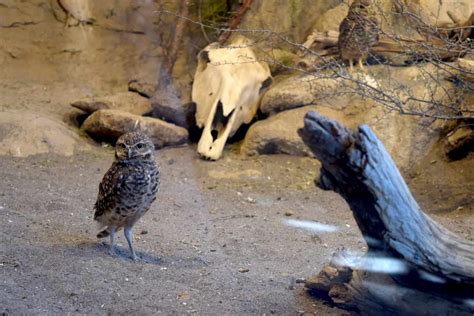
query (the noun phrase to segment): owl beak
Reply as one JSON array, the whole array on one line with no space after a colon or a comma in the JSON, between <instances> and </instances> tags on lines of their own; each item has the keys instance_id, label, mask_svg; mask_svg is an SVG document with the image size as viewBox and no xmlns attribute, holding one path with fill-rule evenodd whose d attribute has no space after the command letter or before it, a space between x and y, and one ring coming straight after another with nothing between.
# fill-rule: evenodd
<instances>
[{"instance_id":1,"label":"owl beak","mask_svg":"<svg viewBox=\"0 0 474 316\"><path fill-rule=\"evenodd\" d=\"M132 156L132 151L131 150L127 150L127 158L131 158Z\"/></svg>"}]
</instances>

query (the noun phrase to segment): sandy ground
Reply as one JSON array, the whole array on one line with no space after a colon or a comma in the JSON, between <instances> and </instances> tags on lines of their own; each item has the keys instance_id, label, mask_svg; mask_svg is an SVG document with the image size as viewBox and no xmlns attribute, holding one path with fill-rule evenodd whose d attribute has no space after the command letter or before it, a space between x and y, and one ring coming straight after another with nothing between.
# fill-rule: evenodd
<instances>
[{"instance_id":1,"label":"sandy ground","mask_svg":"<svg viewBox=\"0 0 474 316\"><path fill-rule=\"evenodd\" d=\"M137 262L130 261L124 237L119 236L119 256L111 257L107 251L107 241L97 240L92 207L96 197L98 184L113 159L112 149L97 147L91 152L79 154L71 158L45 156L36 156L24 159L0 157L0 235L1 240L0 265L2 276L0 287L0 311L9 314L185 314L285 314L314 313L323 315L344 313L312 299L294 279L312 276L327 262L336 248L343 247L363 252L365 245L346 204L336 193L318 190L312 180L318 175L319 163L313 159L284 156L241 157L231 151L219 162L200 161L192 146L157 151L157 158L162 170L162 185L158 200L135 228L136 248L141 259ZM472 239L473 212L465 207L454 212L431 214L440 222ZM301 230L284 224L288 218L316 221L337 226L338 232L321 234Z\"/></svg>"},{"instance_id":2,"label":"sandy ground","mask_svg":"<svg viewBox=\"0 0 474 316\"><path fill-rule=\"evenodd\" d=\"M3 312L14 314L29 313L144 314L162 313L167 314L197 313L202 314L295 314L315 308L299 285L294 286L294 279L313 275L329 258L335 248L343 245L360 250L365 247L344 200L334 193L319 191L311 184L319 166L315 160L280 156L244 159L232 154L217 163L199 160L191 147L159 150L157 159L162 167L162 187L157 201L149 212L136 226L136 247L142 259L138 263L130 260L123 235L119 239L119 256L111 257L107 252L106 242L98 241L92 217L98 182L112 161L112 151L103 149L71 158L41 156L25 159L0 158L0 166L2 182L0 191L2 252L0 256L2 275L0 306ZM338 226L341 230L331 235L305 232L283 224L291 212L291 218L314 220Z\"/></svg>"}]
</instances>

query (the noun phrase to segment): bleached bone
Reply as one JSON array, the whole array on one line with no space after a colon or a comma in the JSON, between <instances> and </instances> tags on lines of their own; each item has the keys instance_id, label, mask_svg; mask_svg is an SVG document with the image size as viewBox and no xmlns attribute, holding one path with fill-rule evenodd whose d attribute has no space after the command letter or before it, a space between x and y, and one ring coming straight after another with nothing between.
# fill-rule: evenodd
<instances>
[{"instance_id":1,"label":"bleached bone","mask_svg":"<svg viewBox=\"0 0 474 316\"><path fill-rule=\"evenodd\" d=\"M242 124L251 122L256 113L261 96L272 83L271 73L269 67L265 62L259 61L251 48L249 40L240 36L228 46L221 46L217 43L210 44L198 54L198 63L192 91L192 98L196 105L196 123L199 128L204 127L198 146L198 153L207 159L218 160L221 156L227 139L233 135Z\"/></svg>"}]
</instances>

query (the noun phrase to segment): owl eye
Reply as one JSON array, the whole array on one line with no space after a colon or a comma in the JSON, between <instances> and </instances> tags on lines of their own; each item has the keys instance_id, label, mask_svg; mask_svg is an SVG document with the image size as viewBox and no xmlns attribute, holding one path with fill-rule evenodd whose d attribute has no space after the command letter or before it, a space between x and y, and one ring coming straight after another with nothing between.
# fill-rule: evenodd
<instances>
[{"instance_id":1,"label":"owl eye","mask_svg":"<svg viewBox=\"0 0 474 316\"><path fill-rule=\"evenodd\" d=\"M138 145L137 143L137 147L138 149L142 149L143 147L143 143L139 143Z\"/></svg>"},{"instance_id":2,"label":"owl eye","mask_svg":"<svg viewBox=\"0 0 474 316\"><path fill-rule=\"evenodd\" d=\"M116 145L119 146L117 147L124 149L125 148L125 144L124 143L120 143Z\"/></svg>"}]
</instances>

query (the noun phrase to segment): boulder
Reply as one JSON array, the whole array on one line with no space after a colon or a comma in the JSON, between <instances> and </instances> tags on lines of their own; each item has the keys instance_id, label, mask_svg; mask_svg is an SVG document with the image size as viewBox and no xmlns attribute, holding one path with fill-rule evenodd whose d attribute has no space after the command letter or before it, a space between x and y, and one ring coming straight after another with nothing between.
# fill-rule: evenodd
<instances>
[{"instance_id":1,"label":"boulder","mask_svg":"<svg viewBox=\"0 0 474 316\"><path fill-rule=\"evenodd\" d=\"M443 1L423 0L414 1L404 0L404 2L411 12L419 16L421 20L430 25L436 27L448 28L453 27L466 26L471 24L474 17L474 2L471 0L447 0Z\"/></svg>"},{"instance_id":2,"label":"boulder","mask_svg":"<svg viewBox=\"0 0 474 316\"><path fill-rule=\"evenodd\" d=\"M346 3L342 3L334 7L323 13L319 19L315 21L313 28L318 31L322 32L333 31L339 31L339 26L342 21L347 15L350 6Z\"/></svg>"},{"instance_id":3,"label":"boulder","mask_svg":"<svg viewBox=\"0 0 474 316\"><path fill-rule=\"evenodd\" d=\"M310 75L297 75L295 76L280 76L275 78L275 82L265 94L262 99L260 106L260 111L267 115L271 115L286 110L313 104L317 103L318 99L321 99L322 92L334 91L341 85L340 81L333 79L318 79L317 77ZM338 103L335 103L335 107L338 107Z\"/></svg>"},{"instance_id":4,"label":"boulder","mask_svg":"<svg viewBox=\"0 0 474 316\"><path fill-rule=\"evenodd\" d=\"M188 139L188 133L186 129L164 121L159 119L131 114L127 112L116 110L106 110L98 110L88 117L83 124L82 127L87 133L96 139L115 142L118 137L127 132L135 129L137 126L150 136L157 148L168 146L178 145L186 143Z\"/></svg>"},{"instance_id":5,"label":"boulder","mask_svg":"<svg viewBox=\"0 0 474 316\"><path fill-rule=\"evenodd\" d=\"M254 123L249 129L240 149L241 153L246 155L267 154L285 154L299 156L312 156L311 152L301 140L297 133L297 129L303 127L303 117L307 111L317 109L313 106L309 106L302 108L281 112L267 119Z\"/></svg>"},{"instance_id":6,"label":"boulder","mask_svg":"<svg viewBox=\"0 0 474 316\"><path fill-rule=\"evenodd\" d=\"M177 107L169 103L159 103L165 99L161 98L161 101L153 100L153 107L152 116L188 129L188 130L196 128L195 115L196 111L196 107L195 103L191 102L186 104L180 105Z\"/></svg>"},{"instance_id":7,"label":"boulder","mask_svg":"<svg viewBox=\"0 0 474 316\"><path fill-rule=\"evenodd\" d=\"M195 105L191 102L184 104L178 94L179 92L175 89L175 85L170 83L164 86L160 85L159 84L158 89L151 99L152 107L152 116L188 129L192 128L195 124Z\"/></svg>"},{"instance_id":8,"label":"boulder","mask_svg":"<svg viewBox=\"0 0 474 316\"><path fill-rule=\"evenodd\" d=\"M0 155L9 155L17 157L25 157L38 154L55 154L65 156L72 156L76 150L86 150L90 149L89 144L67 125L61 121L39 114L27 111L7 111L0 113Z\"/></svg>"},{"instance_id":9,"label":"boulder","mask_svg":"<svg viewBox=\"0 0 474 316\"><path fill-rule=\"evenodd\" d=\"M278 113L254 124L249 129L241 147L241 153L248 155L282 153L294 155L310 155L309 151L299 138L296 131L302 126L305 113L311 110L315 110L323 115L336 120L351 128L356 128L360 125L368 124L382 141L387 150L391 154L398 166L404 171L410 168L427 153L434 144L440 132L438 127L434 124L428 129L417 117L401 115L396 112L389 112L382 106L375 104L372 100L354 96L346 96L346 106L342 108L335 108L330 104L321 102L320 105L313 105L289 110Z\"/></svg>"},{"instance_id":10,"label":"boulder","mask_svg":"<svg viewBox=\"0 0 474 316\"><path fill-rule=\"evenodd\" d=\"M275 82L261 100L260 110L265 114L270 115L285 110L312 104L327 104L336 109L344 109L349 106L352 96L357 95L372 102L368 95L381 99L386 98L399 101L407 110L411 109L415 111L430 113L426 107L430 107L430 102L434 100L438 103L448 102L455 98L456 92L452 84L444 80L452 74L431 64L426 64L407 67L390 67L383 65L367 66L367 72L356 72L351 77L346 73L342 72L336 73L331 70L322 71L318 73L305 75L279 76L275 77ZM392 108L398 106L392 103ZM445 114L456 114L446 112ZM426 100L421 102L417 100ZM448 110L449 106L444 109Z\"/></svg>"},{"instance_id":11,"label":"boulder","mask_svg":"<svg viewBox=\"0 0 474 316\"><path fill-rule=\"evenodd\" d=\"M297 156L313 156L309 148L303 142L297 132L298 129L303 127L304 123L303 118L308 111L317 111L329 117L334 118L342 122L349 123L349 126L355 126L354 122L352 122L340 111L322 106L312 105L281 112L267 119L254 123L249 129L240 150L244 155L267 154L285 154Z\"/></svg>"},{"instance_id":12,"label":"boulder","mask_svg":"<svg viewBox=\"0 0 474 316\"><path fill-rule=\"evenodd\" d=\"M310 33L315 22L320 18L323 13L339 4L341 0L328 0L324 1L304 0L296 0L292 1L282 0L276 0L272 1L254 1L251 8L244 17L239 27L243 29L256 30L270 30L278 34L283 34L291 40L301 44L309 33ZM259 43L266 41L270 42L276 38L272 37L261 36Z\"/></svg>"},{"instance_id":13,"label":"boulder","mask_svg":"<svg viewBox=\"0 0 474 316\"><path fill-rule=\"evenodd\" d=\"M113 95L88 98L71 103L72 106L81 110L87 113L92 113L99 110L106 109L111 109L118 110L138 115L143 115L151 112L152 110L151 102L147 98L143 97L136 93L132 92L124 92Z\"/></svg>"},{"instance_id":14,"label":"boulder","mask_svg":"<svg viewBox=\"0 0 474 316\"><path fill-rule=\"evenodd\" d=\"M448 134L444 141L444 150L449 159L454 160L461 159L467 156L469 153L474 151L474 130L469 127L461 127Z\"/></svg>"}]
</instances>

